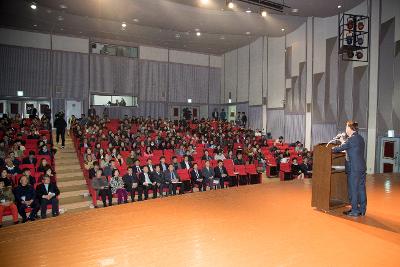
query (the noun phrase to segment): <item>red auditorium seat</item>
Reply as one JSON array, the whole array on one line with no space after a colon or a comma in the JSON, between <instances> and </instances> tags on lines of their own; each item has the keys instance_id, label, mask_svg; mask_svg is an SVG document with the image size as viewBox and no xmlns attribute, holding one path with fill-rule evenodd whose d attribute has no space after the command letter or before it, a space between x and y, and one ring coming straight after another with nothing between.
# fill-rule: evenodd
<instances>
[{"instance_id":1,"label":"red auditorium seat","mask_svg":"<svg viewBox=\"0 0 400 267\"><path fill-rule=\"evenodd\" d=\"M288 180L292 179L291 166L291 164L289 163L282 163L281 162L280 167L279 177L281 181Z\"/></svg>"},{"instance_id":2,"label":"red auditorium seat","mask_svg":"<svg viewBox=\"0 0 400 267\"><path fill-rule=\"evenodd\" d=\"M244 177L246 180L246 184L249 184L249 180L248 173L247 173L245 165L235 165L234 168L235 172L239 175L239 179L240 177Z\"/></svg>"}]
</instances>

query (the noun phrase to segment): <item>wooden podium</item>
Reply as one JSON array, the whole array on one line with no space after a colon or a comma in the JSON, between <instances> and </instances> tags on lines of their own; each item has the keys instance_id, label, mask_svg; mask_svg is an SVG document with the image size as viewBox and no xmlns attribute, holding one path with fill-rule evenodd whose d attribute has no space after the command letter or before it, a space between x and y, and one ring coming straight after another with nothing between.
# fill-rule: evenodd
<instances>
[{"instance_id":1,"label":"wooden podium","mask_svg":"<svg viewBox=\"0 0 400 267\"><path fill-rule=\"evenodd\" d=\"M332 153L332 149L333 145L326 145L326 143L316 145L314 148L313 163L312 188L312 197L311 206L324 211L328 211L348 204L347 176L344 169L345 163L345 153ZM340 168L333 168L333 166L343 166Z\"/></svg>"}]
</instances>

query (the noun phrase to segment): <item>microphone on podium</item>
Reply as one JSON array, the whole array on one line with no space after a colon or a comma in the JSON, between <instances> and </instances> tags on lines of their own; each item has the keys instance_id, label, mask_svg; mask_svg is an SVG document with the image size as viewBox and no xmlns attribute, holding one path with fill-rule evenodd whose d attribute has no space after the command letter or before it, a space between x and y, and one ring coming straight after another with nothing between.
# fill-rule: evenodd
<instances>
[{"instance_id":1,"label":"microphone on podium","mask_svg":"<svg viewBox=\"0 0 400 267\"><path fill-rule=\"evenodd\" d=\"M326 146L330 145L329 144L338 142L341 138L346 139L346 133L342 132L342 133L337 134L332 140L328 142Z\"/></svg>"}]
</instances>

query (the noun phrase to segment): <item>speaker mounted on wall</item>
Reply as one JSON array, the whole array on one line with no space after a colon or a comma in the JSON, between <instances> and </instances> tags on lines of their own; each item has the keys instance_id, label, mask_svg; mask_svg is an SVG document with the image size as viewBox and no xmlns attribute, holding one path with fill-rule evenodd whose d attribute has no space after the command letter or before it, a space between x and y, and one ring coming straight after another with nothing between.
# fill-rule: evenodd
<instances>
[{"instance_id":1,"label":"speaker mounted on wall","mask_svg":"<svg viewBox=\"0 0 400 267\"><path fill-rule=\"evenodd\" d=\"M339 43L338 41L339 47L338 51L344 61L351 61L368 62L369 58L369 16L351 14L343 13L339 18L338 25Z\"/></svg>"}]
</instances>

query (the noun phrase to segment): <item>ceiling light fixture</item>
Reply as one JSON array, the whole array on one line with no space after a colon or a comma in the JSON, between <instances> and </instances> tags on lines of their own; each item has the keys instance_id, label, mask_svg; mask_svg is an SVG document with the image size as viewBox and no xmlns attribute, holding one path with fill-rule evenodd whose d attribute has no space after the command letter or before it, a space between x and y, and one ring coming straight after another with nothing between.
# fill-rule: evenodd
<instances>
[{"instance_id":1,"label":"ceiling light fixture","mask_svg":"<svg viewBox=\"0 0 400 267\"><path fill-rule=\"evenodd\" d=\"M62 16L58 16L57 19L59 21L63 21L64 19Z\"/></svg>"},{"instance_id":2,"label":"ceiling light fixture","mask_svg":"<svg viewBox=\"0 0 400 267\"><path fill-rule=\"evenodd\" d=\"M208 0L201 0L201 3L204 4L208 4Z\"/></svg>"},{"instance_id":3,"label":"ceiling light fixture","mask_svg":"<svg viewBox=\"0 0 400 267\"><path fill-rule=\"evenodd\" d=\"M338 9L339 9L343 6L340 5L338 5Z\"/></svg>"},{"instance_id":4,"label":"ceiling light fixture","mask_svg":"<svg viewBox=\"0 0 400 267\"><path fill-rule=\"evenodd\" d=\"M261 12L262 17L266 17L267 16L267 12L265 10Z\"/></svg>"},{"instance_id":5,"label":"ceiling light fixture","mask_svg":"<svg viewBox=\"0 0 400 267\"><path fill-rule=\"evenodd\" d=\"M285 30L286 29L282 28L281 31L284 32Z\"/></svg>"},{"instance_id":6,"label":"ceiling light fixture","mask_svg":"<svg viewBox=\"0 0 400 267\"><path fill-rule=\"evenodd\" d=\"M233 9L234 8L234 4L233 1L228 1L228 5L227 3L228 8Z\"/></svg>"},{"instance_id":7,"label":"ceiling light fixture","mask_svg":"<svg viewBox=\"0 0 400 267\"><path fill-rule=\"evenodd\" d=\"M278 1L270 0L237 0L237 2L242 2L246 4L250 4L252 6L256 6L262 9L269 9L283 13L285 10L286 9L290 9L290 7L284 4L284 0L283 3L278 3ZM233 8L233 2L234 1L226 1L226 2L228 5L228 7ZM230 7L231 2L232 4Z\"/></svg>"},{"instance_id":8,"label":"ceiling light fixture","mask_svg":"<svg viewBox=\"0 0 400 267\"><path fill-rule=\"evenodd\" d=\"M37 6L35 2L32 2L30 6L31 9L36 10L37 8Z\"/></svg>"},{"instance_id":9,"label":"ceiling light fixture","mask_svg":"<svg viewBox=\"0 0 400 267\"><path fill-rule=\"evenodd\" d=\"M201 32L196 32L197 37L198 36L201 36Z\"/></svg>"},{"instance_id":10,"label":"ceiling light fixture","mask_svg":"<svg viewBox=\"0 0 400 267\"><path fill-rule=\"evenodd\" d=\"M33 24L33 27L37 27L37 24Z\"/></svg>"},{"instance_id":11,"label":"ceiling light fixture","mask_svg":"<svg viewBox=\"0 0 400 267\"><path fill-rule=\"evenodd\" d=\"M124 22L122 22L121 26L123 27L121 28L126 28L127 24Z\"/></svg>"},{"instance_id":12,"label":"ceiling light fixture","mask_svg":"<svg viewBox=\"0 0 400 267\"><path fill-rule=\"evenodd\" d=\"M296 8L292 9L293 14L294 13L297 13L299 10Z\"/></svg>"},{"instance_id":13,"label":"ceiling light fixture","mask_svg":"<svg viewBox=\"0 0 400 267\"><path fill-rule=\"evenodd\" d=\"M58 6L62 9L67 9L67 6L65 4L61 4Z\"/></svg>"},{"instance_id":14,"label":"ceiling light fixture","mask_svg":"<svg viewBox=\"0 0 400 267\"><path fill-rule=\"evenodd\" d=\"M247 33L246 31L246 35L250 35L252 33L248 31Z\"/></svg>"},{"instance_id":15,"label":"ceiling light fixture","mask_svg":"<svg viewBox=\"0 0 400 267\"><path fill-rule=\"evenodd\" d=\"M252 13L253 12L249 9L248 9L244 12L248 13Z\"/></svg>"},{"instance_id":16,"label":"ceiling light fixture","mask_svg":"<svg viewBox=\"0 0 400 267\"><path fill-rule=\"evenodd\" d=\"M139 19L135 18L132 20L135 22L139 22Z\"/></svg>"}]
</instances>

